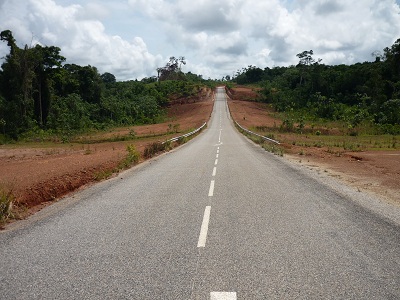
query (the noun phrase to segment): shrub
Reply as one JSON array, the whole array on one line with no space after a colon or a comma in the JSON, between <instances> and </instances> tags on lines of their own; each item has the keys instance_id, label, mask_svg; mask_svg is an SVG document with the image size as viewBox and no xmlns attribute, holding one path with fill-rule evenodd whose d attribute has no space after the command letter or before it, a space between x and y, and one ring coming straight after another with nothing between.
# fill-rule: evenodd
<instances>
[{"instance_id":1,"label":"shrub","mask_svg":"<svg viewBox=\"0 0 400 300\"><path fill-rule=\"evenodd\" d=\"M288 132L292 132L294 128L294 123L292 119L289 118L285 119L282 123L282 124L280 128L281 131Z\"/></svg>"},{"instance_id":2,"label":"shrub","mask_svg":"<svg viewBox=\"0 0 400 300\"><path fill-rule=\"evenodd\" d=\"M127 147L127 151L128 153L126 159L130 164L134 163L134 164L138 163L140 158L140 154L136 149L134 145L128 145Z\"/></svg>"},{"instance_id":3,"label":"shrub","mask_svg":"<svg viewBox=\"0 0 400 300\"><path fill-rule=\"evenodd\" d=\"M118 168L120 169L124 169L128 168L134 164L138 163L140 159L140 154L136 149L134 145L128 145L127 147L127 151L128 153L124 160L119 164Z\"/></svg>"},{"instance_id":4,"label":"shrub","mask_svg":"<svg viewBox=\"0 0 400 300\"><path fill-rule=\"evenodd\" d=\"M12 217L12 209L14 198L13 194L11 190L7 190L0 188L0 222L2 222L6 220L11 217Z\"/></svg>"},{"instance_id":5,"label":"shrub","mask_svg":"<svg viewBox=\"0 0 400 300\"><path fill-rule=\"evenodd\" d=\"M94 180L99 181L106 179L111 177L113 173L111 170L100 170L102 171L95 172L93 176Z\"/></svg>"},{"instance_id":6,"label":"shrub","mask_svg":"<svg viewBox=\"0 0 400 300\"><path fill-rule=\"evenodd\" d=\"M188 137L185 137L183 136L179 138L176 142L180 145L184 144L188 141Z\"/></svg>"},{"instance_id":7,"label":"shrub","mask_svg":"<svg viewBox=\"0 0 400 300\"><path fill-rule=\"evenodd\" d=\"M172 143L171 141L167 141L162 145L164 145L164 149L167 151L172 150L173 146L172 147Z\"/></svg>"},{"instance_id":8,"label":"shrub","mask_svg":"<svg viewBox=\"0 0 400 300\"><path fill-rule=\"evenodd\" d=\"M164 151L166 148L166 144L163 144L159 142L155 142L150 144L145 148L144 153L144 157L146 158L150 158L154 156L158 153Z\"/></svg>"}]
</instances>

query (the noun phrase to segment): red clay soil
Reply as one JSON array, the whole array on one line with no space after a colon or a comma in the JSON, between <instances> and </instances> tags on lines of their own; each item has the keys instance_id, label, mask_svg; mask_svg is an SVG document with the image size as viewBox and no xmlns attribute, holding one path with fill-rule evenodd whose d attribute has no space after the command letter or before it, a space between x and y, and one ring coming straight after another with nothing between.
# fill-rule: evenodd
<instances>
[{"instance_id":1,"label":"red clay soil","mask_svg":"<svg viewBox=\"0 0 400 300\"><path fill-rule=\"evenodd\" d=\"M203 123L208 121L213 107L214 94L210 91L203 91L202 97L178 103L168 108L168 121L160 124L137 126L133 126L129 128L116 129L105 133L99 133L93 136L81 136L82 140L100 139L115 138L126 136L133 132L138 137L148 136L148 138L127 141L96 143L50 144L50 146L45 144L9 145L0 146L0 188L4 190L11 190L15 197L14 206L18 208L20 217L24 217L40 209L54 200L89 183L96 181L96 177L115 169L127 154L126 146L133 144L138 151L142 153L147 145L156 141L162 141L200 127ZM168 134L172 130L177 132Z\"/></svg>"},{"instance_id":2,"label":"red clay soil","mask_svg":"<svg viewBox=\"0 0 400 300\"><path fill-rule=\"evenodd\" d=\"M26 209L24 213L20 213L21 218L40 209L54 200L89 183L94 182L96 175L112 170L125 158L127 145L134 144L137 150L142 152L149 143L164 140L200 126L209 119L213 104L213 93L203 90L202 97L183 101L178 101L168 109L169 121L160 124L139 126L117 129L111 131L90 136L81 136L84 140L122 137L134 132L136 136L157 136L142 139L118 142L58 144L13 145L0 146L0 188L7 190L11 189L16 198L15 205ZM305 155L298 155L302 151L301 147L285 144L285 157L322 170L360 189L373 192L391 201L400 205L400 151L384 151L346 152L339 157L331 154L323 148L307 147ZM281 121L275 118L273 112L264 104L247 101L235 101L229 100L229 106L233 118L246 128L280 126ZM256 91L240 87L239 92L234 90L232 94L236 94L237 98L248 100L256 95ZM165 135L171 128L178 130L175 134Z\"/></svg>"},{"instance_id":3,"label":"red clay soil","mask_svg":"<svg viewBox=\"0 0 400 300\"><path fill-rule=\"evenodd\" d=\"M339 156L332 153L326 148L294 146L288 143L284 143L285 153L284 157L298 163L305 164L310 167L326 172L333 177L335 177L360 190L371 192L388 201L400 206L400 150L382 151L371 151L357 152L345 151ZM244 127L250 129L258 127L279 127L282 122L274 117L274 112L264 104L256 102L230 100L228 102L231 113L234 120ZM283 139L289 141L291 137L284 134L279 134L278 139ZM248 89L249 95L254 94L252 90ZM245 93L245 89L241 87L241 94Z\"/></svg>"},{"instance_id":4,"label":"red clay soil","mask_svg":"<svg viewBox=\"0 0 400 300\"><path fill-rule=\"evenodd\" d=\"M237 86L234 88L230 89L226 89L226 91L230 99L234 100L247 101L254 101L260 98L260 93L259 95L260 88L250 88L243 86Z\"/></svg>"}]
</instances>

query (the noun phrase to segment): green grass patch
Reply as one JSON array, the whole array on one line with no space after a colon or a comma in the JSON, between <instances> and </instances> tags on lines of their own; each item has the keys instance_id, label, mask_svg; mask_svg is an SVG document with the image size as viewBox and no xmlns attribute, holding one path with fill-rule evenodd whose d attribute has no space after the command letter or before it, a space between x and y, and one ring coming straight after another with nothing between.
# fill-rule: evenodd
<instances>
[{"instance_id":1,"label":"green grass patch","mask_svg":"<svg viewBox=\"0 0 400 300\"><path fill-rule=\"evenodd\" d=\"M136 150L135 146L133 145L128 145L126 149L128 153L127 154L125 158L119 165L119 169L125 169L130 167L133 165L138 163L140 159L140 152Z\"/></svg>"},{"instance_id":2,"label":"green grass patch","mask_svg":"<svg viewBox=\"0 0 400 300\"><path fill-rule=\"evenodd\" d=\"M284 149L281 147L280 147L277 145L266 142L265 141L262 145L263 148L267 151L279 156L283 156L284 152Z\"/></svg>"},{"instance_id":3,"label":"green grass patch","mask_svg":"<svg viewBox=\"0 0 400 300\"><path fill-rule=\"evenodd\" d=\"M93 176L94 180L99 181L101 181L110 178L112 176L113 172L112 170L100 170L102 171L95 172Z\"/></svg>"},{"instance_id":4,"label":"green grass patch","mask_svg":"<svg viewBox=\"0 0 400 300\"><path fill-rule=\"evenodd\" d=\"M307 124L299 130L298 124L289 122L284 123L280 128L264 126L258 126L251 128L254 132L274 139L278 139L280 142L303 147L329 148L332 151L355 151L400 150L400 135L380 134L372 124L363 124L356 128L349 128L344 122L334 121L330 122L318 120L311 124ZM281 116L285 116L283 113Z\"/></svg>"},{"instance_id":5,"label":"green grass patch","mask_svg":"<svg viewBox=\"0 0 400 300\"><path fill-rule=\"evenodd\" d=\"M256 143L262 146L262 148L269 152L274 154L276 155L283 156L284 152L284 149L280 146L276 144L267 141L261 137L251 134L243 130L239 127L237 125L237 129L251 140ZM273 139L275 139L275 135L271 134L270 134L266 137Z\"/></svg>"}]
</instances>

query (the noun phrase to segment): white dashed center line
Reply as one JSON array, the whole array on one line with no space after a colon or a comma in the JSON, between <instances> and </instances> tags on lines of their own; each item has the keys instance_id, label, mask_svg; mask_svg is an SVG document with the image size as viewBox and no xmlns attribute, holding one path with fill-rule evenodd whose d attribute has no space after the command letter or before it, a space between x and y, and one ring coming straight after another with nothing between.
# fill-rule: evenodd
<instances>
[{"instance_id":1,"label":"white dashed center line","mask_svg":"<svg viewBox=\"0 0 400 300\"><path fill-rule=\"evenodd\" d=\"M209 192L208 196L211 197L213 196L214 190L215 181L213 179L210 184Z\"/></svg>"},{"instance_id":2,"label":"white dashed center line","mask_svg":"<svg viewBox=\"0 0 400 300\"><path fill-rule=\"evenodd\" d=\"M211 292L210 295L210 300L236 300L237 298L236 292Z\"/></svg>"},{"instance_id":3,"label":"white dashed center line","mask_svg":"<svg viewBox=\"0 0 400 300\"><path fill-rule=\"evenodd\" d=\"M197 247L205 247L208 231L210 218L211 206L206 206L200 231ZM237 300L237 296L236 292L210 292L210 300ZM217 149L216 153L216 157L212 173L212 177L215 179L216 174L217 170L217 166L220 153L220 145L222 145L221 139L222 131L222 114L220 114L220 128L218 140ZM208 196L213 197L214 194L215 180L211 180ZM210 203L211 201L212 198L211 197L209 200Z\"/></svg>"},{"instance_id":4,"label":"white dashed center line","mask_svg":"<svg viewBox=\"0 0 400 300\"><path fill-rule=\"evenodd\" d=\"M208 227L210 216L211 206L206 206L201 227L198 243L197 247L205 247L208 229Z\"/></svg>"}]
</instances>

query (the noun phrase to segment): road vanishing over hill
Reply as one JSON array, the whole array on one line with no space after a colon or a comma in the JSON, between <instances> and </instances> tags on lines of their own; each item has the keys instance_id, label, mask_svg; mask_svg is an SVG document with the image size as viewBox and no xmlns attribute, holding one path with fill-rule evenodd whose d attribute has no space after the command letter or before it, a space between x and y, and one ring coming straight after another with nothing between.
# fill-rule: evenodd
<instances>
[{"instance_id":1,"label":"road vanishing over hill","mask_svg":"<svg viewBox=\"0 0 400 300\"><path fill-rule=\"evenodd\" d=\"M400 299L400 208L387 206L356 192L354 197L345 187L329 185L296 166L263 150L238 133L229 117L224 89L218 88L214 110L208 129L182 147L122 173L117 177L90 187L43 210L31 218L12 225L0 234L0 299L7 299L291 299Z\"/></svg>"}]
</instances>

